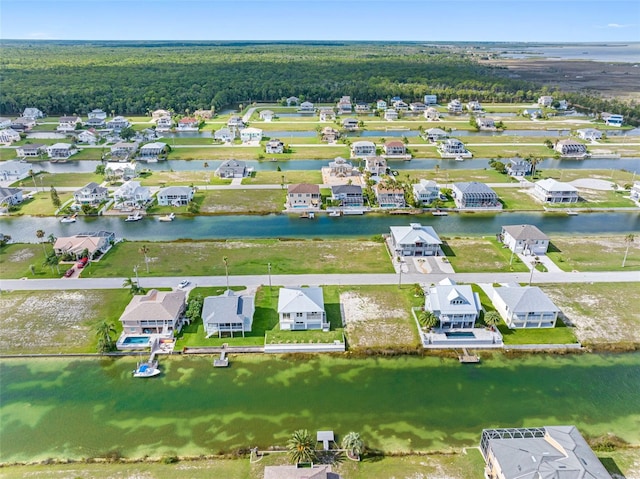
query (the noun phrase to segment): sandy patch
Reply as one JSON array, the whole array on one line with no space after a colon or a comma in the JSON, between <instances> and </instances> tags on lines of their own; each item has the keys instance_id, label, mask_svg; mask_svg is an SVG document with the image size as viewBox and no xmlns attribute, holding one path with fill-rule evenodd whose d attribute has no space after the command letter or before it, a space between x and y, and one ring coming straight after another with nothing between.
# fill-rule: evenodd
<instances>
[{"instance_id":1,"label":"sandy patch","mask_svg":"<svg viewBox=\"0 0 640 479\"><path fill-rule=\"evenodd\" d=\"M609 191L613 190L615 183L605 180L601 179L587 178L582 178L571 181L570 183L577 188L583 188L595 190Z\"/></svg>"},{"instance_id":2,"label":"sandy patch","mask_svg":"<svg viewBox=\"0 0 640 479\"><path fill-rule=\"evenodd\" d=\"M8 258L8 262L21 262L35 256L35 254L32 250L28 249L22 249L15 252Z\"/></svg>"}]
</instances>

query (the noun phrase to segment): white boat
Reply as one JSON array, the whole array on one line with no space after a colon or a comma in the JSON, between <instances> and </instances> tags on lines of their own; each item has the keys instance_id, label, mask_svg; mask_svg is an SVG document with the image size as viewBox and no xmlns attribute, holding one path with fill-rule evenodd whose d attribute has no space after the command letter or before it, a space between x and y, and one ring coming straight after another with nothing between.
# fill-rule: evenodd
<instances>
[{"instance_id":1,"label":"white boat","mask_svg":"<svg viewBox=\"0 0 640 479\"><path fill-rule=\"evenodd\" d=\"M147 163L157 163L158 161L158 159L156 158L149 158L147 161Z\"/></svg>"},{"instance_id":2,"label":"white boat","mask_svg":"<svg viewBox=\"0 0 640 479\"><path fill-rule=\"evenodd\" d=\"M455 161L464 161L464 158L461 156L457 156L455 159Z\"/></svg>"},{"instance_id":3,"label":"white boat","mask_svg":"<svg viewBox=\"0 0 640 479\"><path fill-rule=\"evenodd\" d=\"M149 361L138 363L135 370L133 370L133 377L141 377L143 378L148 377L152 377L157 375L161 372L158 368L158 360L152 360L154 361Z\"/></svg>"},{"instance_id":4,"label":"white boat","mask_svg":"<svg viewBox=\"0 0 640 479\"><path fill-rule=\"evenodd\" d=\"M69 217L70 216L66 216L64 217L59 221L62 223L72 223L76 222L77 217L77 213L73 215Z\"/></svg>"},{"instance_id":5,"label":"white boat","mask_svg":"<svg viewBox=\"0 0 640 479\"><path fill-rule=\"evenodd\" d=\"M331 211L329 214L330 217L337 217L341 216L341 212L338 210L333 210L335 211Z\"/></svg>"},{"instance_id":6,"label":"white boat","mask_svg":"<svg viewBox=\"0 0 640 479\"><path fill-rule=\"evenodd\" d=\"M567 215L572 216L577 216L579 213L576 211L571 210L567 210L566 213Z\"/></svg>"},{"instance_id":7,"label":"white boat","mask_svg":"<svg viewBox=\"0 0 640 479\"><path fill-rule=\"evenodd\" d=\"M168 215L160 216L158 219L159 221L164 222L170 222L174 220L175 219L175 215L173 212Z\"/></svg>"},{"instance_id":8,"label":"white boat","mask_svg":"<svg viewBox=\"0 0 640 479\"><path fill-rule=\"evenodd\" d=\"M309 212L308 217L310 219L314 219L315 217L315 213L313 212Z\"/></svg>"},{"instance_id":9,"label":"white boat","mask_svg":"<svg viewBox=\"0 0 640 479\"><path fill-rule=\"evenodd\" d=\"M130 222L137 221L141 220L143 217L139 212L136 212L135 214L127 216L128 217L124 220L127 222Z\"/></svg>"},{"instance_id":10,"label":"white boat","mask_svg":"<svg viewBox=\"0 0 640 479\"><path fill-rule=\"evenodd\" d=\"M439 211L433 211L432 214L434 216L448 216L448 212L444 211Z\"/></svg>"}]
</instances>

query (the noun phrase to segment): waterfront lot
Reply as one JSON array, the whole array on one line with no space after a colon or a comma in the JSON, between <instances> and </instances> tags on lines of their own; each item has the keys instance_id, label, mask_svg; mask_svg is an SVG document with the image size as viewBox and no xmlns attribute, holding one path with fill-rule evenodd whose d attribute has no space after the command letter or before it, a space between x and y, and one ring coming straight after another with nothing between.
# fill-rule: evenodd
<instances>
[{"instance_id":1,"label":"waterfront lot","mask_svg":"<svg viewBox=\"0 0 640 479\"><path fill-rule=\"evenodd\" d=\"M213 190L205 191L201 197L200 208L200 213L208 214L223 213L254 214L261 214L278 212L283 209L286 196L285 190L279 189L275 189L261 190L257 189L243 190L237 190Z\"/></svg>"},{"instance_id":2,"label":"waterfront lot","mask_svg":"<svg viewBox=\"0 0 640 479\"><path fill-rule=\"evenodd\" d=\"M242 179L242 184L292 184L301 183L322 184L322 175L320 169L324 165L319 161L317 170L312 170L304 171L298 170L280 171L262 171L256 172L254 176Z\"/></svg>"},{"instance_id":3,"label":"waterfront lot","mask_svg":"<svg viewBox=\"0 0 640 479\"><path fill-rule=\"evenodd\" d=\"M165 186L169 185L173 186L178 185L182 186L197 185L205 185L209 184L216 185L228 185L232 181L228 179L220 179L214 175L214 169L208 171L204 170L198 171L153 171L151 174L140 179L142 185L147 186Z\"/></svg>"},{"instance_id":4,"label":"waterfront lot","mask_svg":"<svg viewBox=\"0 0 640 479\"><path fill-rule=\"evenodd\" d=\"M473 238L454 238L446 239L442 248L452 266L457 273L470 272L525 272L529 270L515 254L511 259L511 253L509 249L504 247L493 238L479 237Z\"/></svg>"},{"instance_id":5,"label":"waterfront lot","mask_svg":"<svg viewBox=\"0 0 640 479\"><path fill-rule=\"evenodd\" d=\"M53 205L49 191L44 192L40 192L34 195L33 199L26 199L19 205L17 210L11 213L11 215L51 216L53 216L57 208ZM73 192L58 192L58 195L62 204L73 198Z\"/></svg>"},{"instance_id":6,"label":"waterfront lot","mask_svg":"<svg viewBox=\"0 0 640 479\"><path fill-rule=\"evenodd\" d=\"M55 267L53 271L47 266L43 266L44 256L43 246L39 244L8 244L0 249L0 279L29 277L28 278L58 278L62 275L56 273ZM51 252L51 244L44 245L47 252ZM33 275L30 270L30 265L35 266ZM64 267L62 264L59 271L64 272Z\"/></svg>"},{"instance_id":7,"label":"waterfront lot","mask_svg":"<svg viewBox=\"0 0 640 479\"><path fill-rule=\"evenodd\" d=\"M634 242L629 243L629 251L624 269L622 263L627 245L625 241L625 236L607 236L585 237L555 236L551 240L551 244L547 254L562 271L617 271L640 270L640 238L636 237Z\"/></svg>"}]
</instances>

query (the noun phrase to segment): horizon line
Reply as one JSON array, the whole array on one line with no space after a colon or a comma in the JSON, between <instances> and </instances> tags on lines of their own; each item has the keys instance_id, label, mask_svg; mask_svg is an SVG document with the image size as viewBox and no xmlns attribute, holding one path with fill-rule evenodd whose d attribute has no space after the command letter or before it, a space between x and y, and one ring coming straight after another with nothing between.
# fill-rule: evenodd
<instances>
[{"instance_id":1,"label":"horizon line","mask_svg":"<svg viewBox=\"0 0 640 479\"><path fill-rule=\"evenodd\" d=\"M602 41L569 41L529 40L396 40L388 39L384 40L362 39L252 39L140 39L82 39L60 38L4 38L0 37L0 41L19 41L42 42L53 42L57 41L72 42L312 42L335 43L351 42L386 43L500 43L523 43L555 45L560 44L583 44L598 45L621 44L640 44L640 40L634 39L630 40Z\"/></svg>"}]
</instances>

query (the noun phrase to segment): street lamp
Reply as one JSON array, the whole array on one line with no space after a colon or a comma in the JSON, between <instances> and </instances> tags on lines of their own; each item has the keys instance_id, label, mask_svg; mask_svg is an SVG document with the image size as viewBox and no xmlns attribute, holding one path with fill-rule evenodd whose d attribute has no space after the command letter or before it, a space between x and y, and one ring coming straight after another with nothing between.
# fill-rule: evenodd
<instances>
[{"instance_id":1,"label":"street lamp","mask_svg":"<svg viewBox=\"0 0 640 479\"><path fill-rule=\"evenodd\" d=\"M134 273L135 273L136 278L136 282L138 289L140 286L139 282L138 271L139 265L135 265L133 268Z\"/></svg>"},{"instance_id":2,"label":"street lamp","mask_svg":"<svg viewBox=\"0 0 640 479\"><path fill-rule=\"evenodd\" d=\"M530 276L528 285L531 286L533 275L534 271L536 267L539 263L539 261L535 260L531 262L532 267L531 268Z\"/></svg>"},{"instance_id":3,"label":"street lamp","mask_svg":"<svg viewBox=\"0 0 640 479\"><path fill-rule=\"evenodd\" d=\"M268 270L269 282L269 286L270 292L272 287L271 276L271 265L270 261L267 265Z\"/></svg>"},{"instance_id":4,"label":"street lamp","mask_svg":"<svg viewBox=\"0 0 640 479\"><path fill-rule=\"evenodd\" d=\"M399 265L399 281L398 286L399 290L401 288L402 280L402 261L400 258Z\"/></svg>"}]
</instances>

